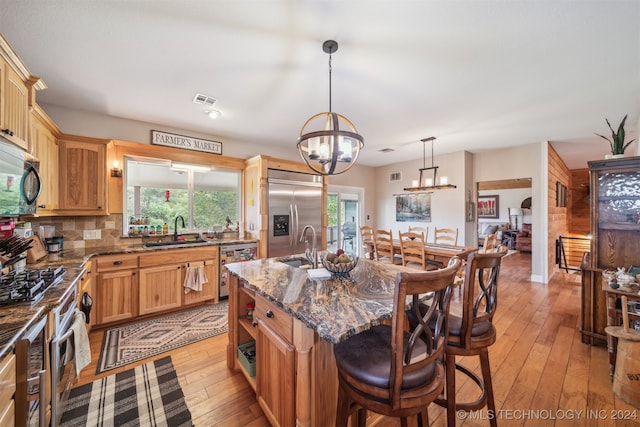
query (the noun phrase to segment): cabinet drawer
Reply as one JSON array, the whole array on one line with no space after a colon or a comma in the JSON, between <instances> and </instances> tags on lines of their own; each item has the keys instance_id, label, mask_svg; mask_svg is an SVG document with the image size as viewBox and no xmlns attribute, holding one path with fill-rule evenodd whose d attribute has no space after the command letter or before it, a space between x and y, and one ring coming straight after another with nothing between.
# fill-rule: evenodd
<instances>
[{"instance_id":1,"label":"cabinet drawer","mask_svg":"<svg viewBox=\"0 0 640 427\"><path fill-rule=\"evenodd\" d=\"M118 255L114 255L100 256L95 259L96 271L101 272L116 270L127 269L134 269L138 267L138 255L122 254Z\"/></svg>"},{"instance_id":2,"label":"cabinet drawer","mask_svg":"<svg viewBox=\"0 0 640 427\"><path fill-rule=\"evenodd\" d=\"M15 391L16 383L16 376L15 355L11 354L4 358L0 364L0 406L3 402L7 402L12 399Z\"/></svg>"},{"instance_id":3,"label":"cabinet drawer","mask_svg":"<svg viewBox=\"0 0 640 427\"><path fill-rule=\"evenodd\" d=\"M254 314L265 324L267 325L275 332L290 343L293 341L293 317L285 312L274 303L256 294L255 304L256 302Z\"/></svg>"},{"instance_id":4,"label":"cabinet drawer","mask_svg":"<svg viewBox=\"0 0 640 427\"><path fill-rule=\"evenodd\" d=\"M217 260L218 256L218 247L206 246L207 247L189 248L170 250L162 250L141 254L139 263L141 268L146 267L170 264L186 263L194 261L213 260Z\"/></svg>"}]
</instances>

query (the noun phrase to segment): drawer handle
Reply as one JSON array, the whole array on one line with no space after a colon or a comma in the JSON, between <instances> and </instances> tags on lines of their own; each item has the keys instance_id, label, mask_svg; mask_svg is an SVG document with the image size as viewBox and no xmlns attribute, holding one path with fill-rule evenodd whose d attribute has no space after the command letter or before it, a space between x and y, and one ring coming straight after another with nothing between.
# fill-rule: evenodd
<instances>
[{"instance_id":1,"label":"drawer handle","mask_svg":"<svg viewBox=\"0 0 640 427\"><path fill-rule=\"evenodd\" d=\"M116 265L121 265L123 262L120 260L116 261L114 261L113 264Z\"/></svg>"},{"instance_id":2,"label":"drawer handle","mask_svg":"<svg viewBox=\"0 0 640 427\"><path fill-rule=\"evenodd\" d=\"M42 204L43 205L38 205L37 208L44 209L46 209L46 205Z\"/></svg>"},{"instance_id":3,"label":"drawer handle","mask_svg":"<svg viewBox=\"0 0 640 427\"><path fill-rule=\"evenodd\" d=\"M266 312L266 316L269 318L274 318L274 312L273 314L272 310L268 309Z\"/></svg>"}]
</instances>

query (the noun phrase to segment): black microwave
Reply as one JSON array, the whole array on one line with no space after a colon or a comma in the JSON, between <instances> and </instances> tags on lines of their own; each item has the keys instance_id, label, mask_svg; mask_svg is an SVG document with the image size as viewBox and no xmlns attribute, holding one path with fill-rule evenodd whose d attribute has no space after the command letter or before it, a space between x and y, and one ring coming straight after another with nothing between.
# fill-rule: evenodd
<instances>
[{"instance_id":1,"label":"black microwave","mask_svg":"<svg viewBox=\"0 0 640 427\"><path fill-rule=\"evenodd\" d=\"M36 212L36 202L41 190L41 180L38 172L39 166L39 162L27 153L18 147L10 143L0 140L0 216L12 216L32 214Z\"/></svg>"}]
</instances>

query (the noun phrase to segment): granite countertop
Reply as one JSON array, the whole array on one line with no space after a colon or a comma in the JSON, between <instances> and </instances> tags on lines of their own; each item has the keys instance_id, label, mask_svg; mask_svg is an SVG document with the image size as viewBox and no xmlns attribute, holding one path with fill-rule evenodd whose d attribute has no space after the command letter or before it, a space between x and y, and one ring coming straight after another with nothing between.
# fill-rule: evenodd
<instances>
[{"instance_id":1,"label":"granite countertop","mask_svg":"<svg viewBox=\"0 0 640 427\"><path fill-rule=\"evenodd\" d=\"M266 297L311 328L322 338L333 343L338 343L352 336L377 325L382 321L391 317L393 306L393 295L397 272L416 272L410 268L377 262L361 258L356 266L350 273L350 278L309 279L307 270L290 266L274 258L270 258L224 265L230 272L246 283L249 288Z\"/></svg>"},{"instance_id":2,"label":"granite countertop","mask_svg":"<svg viewBox=\"0 0 640 427\"><path fill-rule=\"evenodd\" d=\"M28 269L64 266L66 270L62 281L58 285L48 288L40 300L33 302L26 302L3 307L0 307L0 359L13 350L13 346L19 341L32 326L52 309L59 305L65 295L77 286L77 282L85 270L86 261L96 256L129 253L138 253L167 250L177 250L181 248L168 246L148 248L144 248L142 244L127 246L116 246L75 249L66 249L61 252L49 254L36 263L28 264ZM217 245L223 245L256 242L256 240L211 240L207 243L196 246L189 246L187 241L182 248Z\"/></svg>"}]
</instances>

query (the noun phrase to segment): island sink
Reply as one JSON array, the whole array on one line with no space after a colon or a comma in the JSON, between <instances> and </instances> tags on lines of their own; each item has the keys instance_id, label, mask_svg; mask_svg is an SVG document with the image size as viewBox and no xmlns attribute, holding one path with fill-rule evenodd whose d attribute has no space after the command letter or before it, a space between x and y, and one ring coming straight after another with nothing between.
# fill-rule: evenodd
<instances>
[{"instance_id":1,"label":"island sink","mask_svg":"<svg viewBox=\"0 0 640 427\"><path fill-rule=\"evenodd\" d=\"M278 258L277 261L288 265L292 267L301 268L308 269L306 268L311 268L311 263L304 257L281 257L283 258Z\"/></svg>"}]
</instances>

